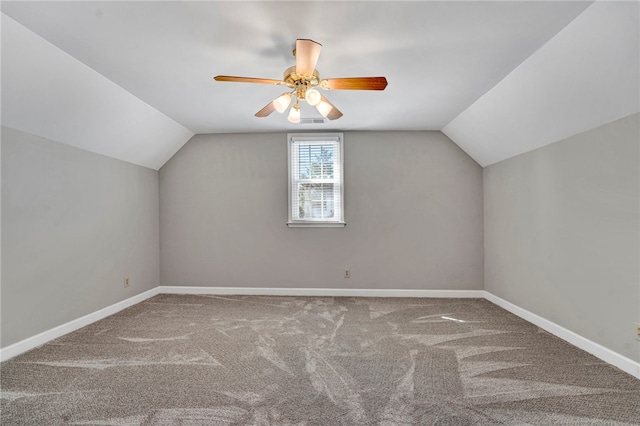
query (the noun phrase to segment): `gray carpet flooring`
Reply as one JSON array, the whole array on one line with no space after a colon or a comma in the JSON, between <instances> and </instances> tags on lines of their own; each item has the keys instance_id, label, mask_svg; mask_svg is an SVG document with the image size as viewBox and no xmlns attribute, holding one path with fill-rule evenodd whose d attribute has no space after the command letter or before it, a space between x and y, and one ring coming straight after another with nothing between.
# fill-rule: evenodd
<instances>
[{"instance_id":1,"label":"gray carpet flooring","mask_svg":"<svg viewBox=\"0 0 640 426\"><path fill-rule=\"evenodd\" d=\"M1 425L456 425L640 425L640 381L482 299L422 299L160 295L3 363L0 370Z\"/></svg>"}]
</instances>

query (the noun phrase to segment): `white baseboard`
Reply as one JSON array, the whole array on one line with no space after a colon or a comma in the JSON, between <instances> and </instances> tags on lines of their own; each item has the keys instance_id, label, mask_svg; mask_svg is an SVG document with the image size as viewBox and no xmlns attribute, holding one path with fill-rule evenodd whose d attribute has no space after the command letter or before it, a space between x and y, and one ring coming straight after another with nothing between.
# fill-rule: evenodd
<instances>
[{"instance_id":1,"label":"white baseboard","mask_svg":"<svg viewBox=\"0 0 640 426\"><path fill-rule=\"evenodd\" d=\"M5 361L27 351L42 345L50 341L104 318L143 301L159 293L157 287L150 290L104 308L41 333L11 345L4 348L0 349L0 361Z\"/></svg>"},{"instance_id":2,"label":"white baseboard","mask_svg":"<svg viewBox=\"0 0 640 426\"><path fill-rule=\"evenodd\" d=\"M531 323L558 337L616 367L640 379L640 363L634 361L565 328L490 293L485 291L485 298L489 301L522 318Z\"/></svg>"},{"instance_id":3,"label":"white baseboard","mask_svg":"<svg viewBox=\"0 0 640 426\"><path fill-rule=\"evenodd\" d=\"M161 286L157 288L161 294L197 294L220 295L259 295L282 296L324 296L347 297L407 297L430 298L484 298L484 290L432 290L410 289L358 289L336 288L268 288L246 287L194 287L172 286Z\"/></svg>"},{"instance_id":4,"label":"white baseboard","mask_svg":"<svg viewBox=\"0 0 640 426\"><path fill-rule=\"evenodd\" d=\"M194 287L172 286L159 286L150 290L92 313L6 347L0 349L0 361L4 361L99 320L145 300L158 294L198 294L221 295L255 295L290 296L341 296L374 297L411 297L434 298L484 298L484 290L438 290L400 289L396 290L386 289L343 289L321 288L267 288L245 287Z\"/></svg>"},{"instance_id":5,"label":"white baseboard","mask_svg":"<svg viewBox=\"0 0 640 426\"><path fill-rule=\"evenodd\" d=\"M299 296L394 297L438 298L483 298L526 320L558 337L640 379L640 364L535 314L513 304L484 290L436 290L402 289L290 288L225 287L201 287L159 286L150 290L34 336L0 349L0 361L4 361L92 323L159 294L189 294Z\"/></svg>"}]
</instances>

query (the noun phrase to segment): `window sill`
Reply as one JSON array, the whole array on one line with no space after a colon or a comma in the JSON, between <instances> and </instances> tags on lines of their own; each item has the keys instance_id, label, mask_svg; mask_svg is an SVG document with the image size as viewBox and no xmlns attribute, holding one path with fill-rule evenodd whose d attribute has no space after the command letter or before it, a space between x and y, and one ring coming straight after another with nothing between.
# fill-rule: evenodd
<instances>
[{"instance_id":1,"label":"window sill","mask_svg":"<svg viewBox=\"0 0 640 426\"><path fill-rule=\"evenodd\" d=\"M302 228L312 228L321 227L328 228L326 227L337 228L342 228L346 226L346 223L342 222L287 222L287 226L291 228L299 227Z\"/></svg>"}]
</instances>

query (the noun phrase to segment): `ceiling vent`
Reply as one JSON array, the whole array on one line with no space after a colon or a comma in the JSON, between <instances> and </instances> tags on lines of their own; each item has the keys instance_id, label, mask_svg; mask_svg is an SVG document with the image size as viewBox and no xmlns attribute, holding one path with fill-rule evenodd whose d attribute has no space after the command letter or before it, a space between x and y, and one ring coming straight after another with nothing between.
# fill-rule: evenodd
<instances>
[{"instance_id":1,"label":"ceiling vent","mask_svg":"<svg viewBox=\"0 0 640 426\"><path fill-rule=\"evenodd\" d=\"M324 118L301 118L300 120L300 124L321 124L325 123L326 119Z\"/></svg>"}]
</instances>

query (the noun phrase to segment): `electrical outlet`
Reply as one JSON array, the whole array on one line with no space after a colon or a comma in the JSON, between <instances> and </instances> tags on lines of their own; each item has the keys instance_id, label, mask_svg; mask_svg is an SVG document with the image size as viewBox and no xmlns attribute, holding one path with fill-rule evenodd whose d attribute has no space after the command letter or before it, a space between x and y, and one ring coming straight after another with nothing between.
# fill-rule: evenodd
<instances>
[{"instance_id":1,"label":"electrical outlet","mask_svg":"<svg viewBox=\"0 0 640 426\"><path fill-rule=\"evenodd\" d=\"M635 325L636 331L636 340L640 340L640 323L636 323Z\"/></svg>"},{"instance_id":2,"label":"electrical outlet","mask_svg":"<svg viewBox=\"0 0 640 426\"><path fill-rule=\"evenodd\" d=\"M129 287L129 277L125 277L124 280L124 285L125 289L127 287Z\"/></svg>"},{"instance_id":3,"label":"electrical outlet","mask_svg":"<svg viewBox=\"0 0 640 426\"><path fill-rule=\"evenodd\" d=\"M350 271L349 269L345 269L344 272L344 278L350 278Z\"/></svg>"}]
</instances>

